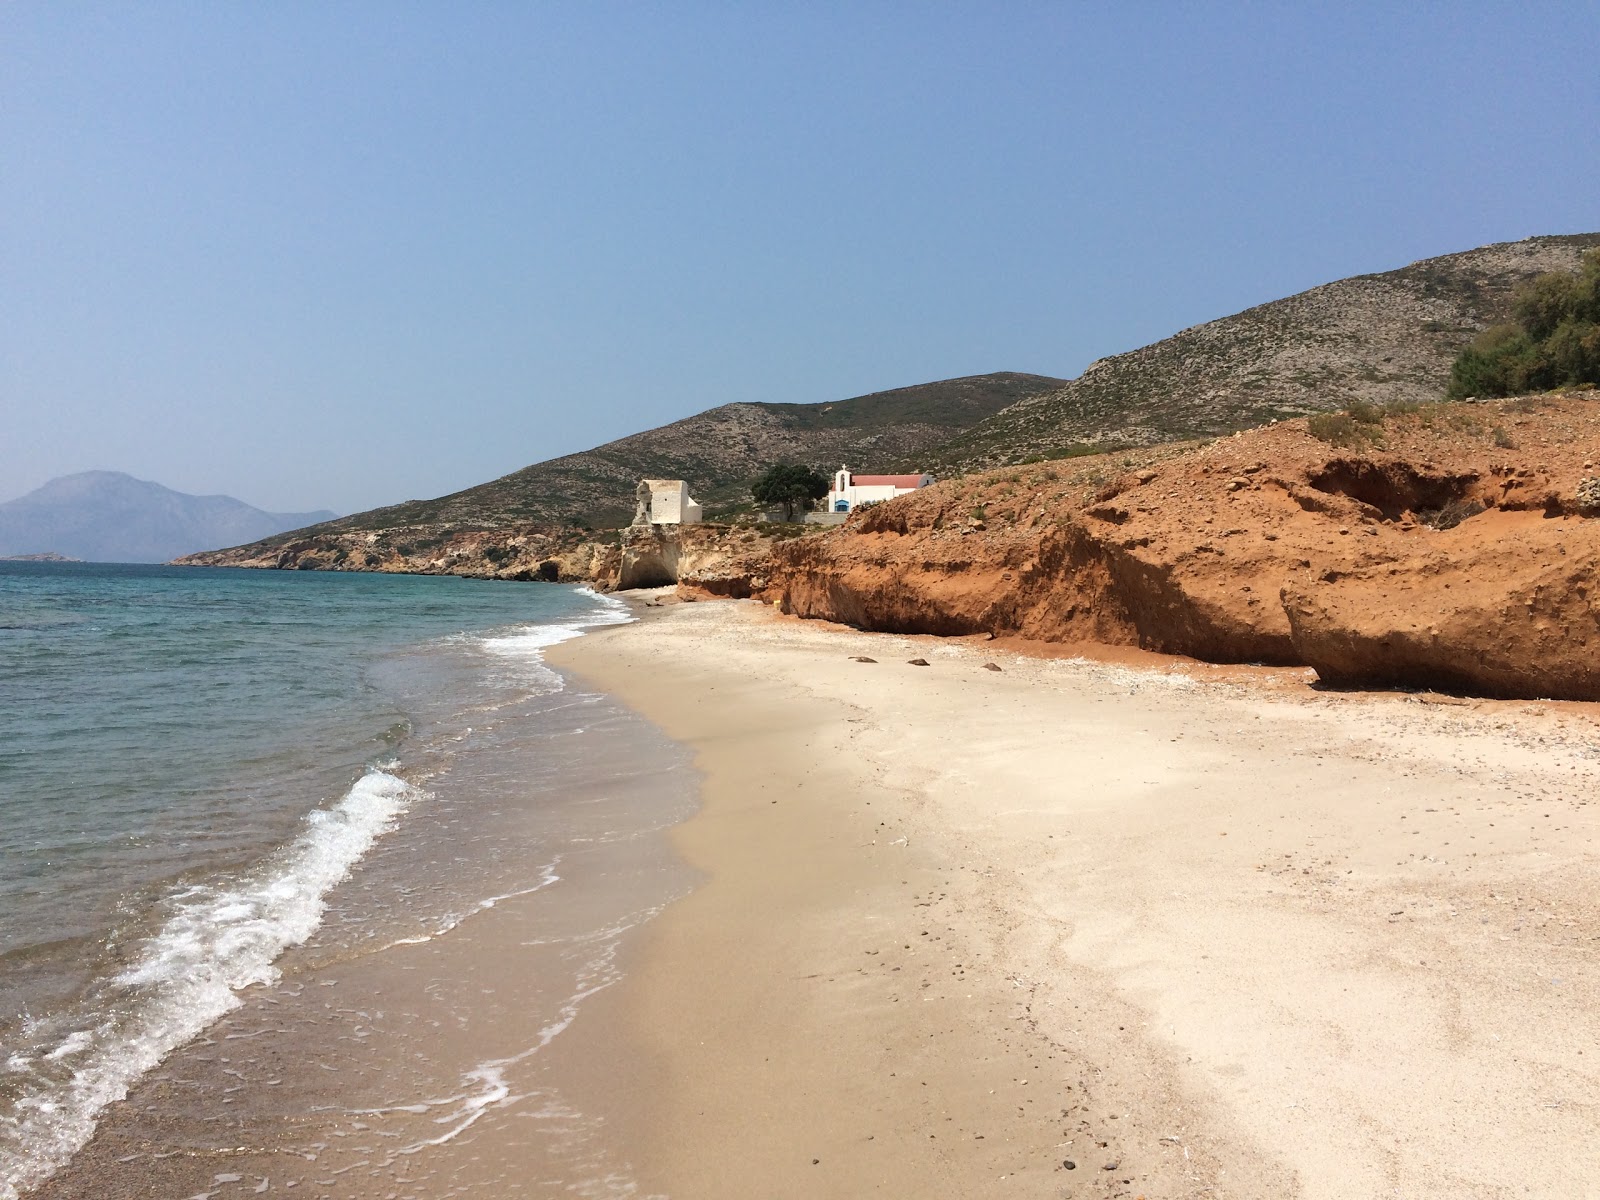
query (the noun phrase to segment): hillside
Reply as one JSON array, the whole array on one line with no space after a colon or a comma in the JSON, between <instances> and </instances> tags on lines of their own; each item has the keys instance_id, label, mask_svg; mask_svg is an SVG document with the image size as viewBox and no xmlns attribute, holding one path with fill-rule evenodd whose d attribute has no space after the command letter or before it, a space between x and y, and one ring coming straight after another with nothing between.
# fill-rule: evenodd
<instances>
[{"instance_id":1,"label":"hillside","mask_svg":"<svg viewBox=\"0 0 1600 1200\"><path fill-rule=\"evenodd\" d=\"M748 502L748 485L767 465L780 460L800 461L829 471L842 462L865 467L901 462L1019 401L1060 386L1064 380L1009 372L947 380L820 404L729 404L589 450L532 465L495 480L433 500L408 501L296 531L297 540L362 531L413 529L423 538L451 531L491 529L507 525L616 527L632 520L634 487L640 477L684 478L712 518ZM269 556L280 539L264 539L225 557L206 557L207 563Z\"/></svg>"},{"instance_id":2,"label":"hillside","mask_svg":"<svg viewBox=\"0 0 1600 1200\"><path fill-rule=\"evenodd\" d=\"M1380 404L1432 402L1442 396L1454 356L1479 330L1507 318L1514 289L1540 272L1575 269L1584 251L1600 245L1598 233L1533 238L1421 261L1395 271L1349 278L1189 329L1153 345L1098 361L1074 381L1007 372L943 381L822 404L730 404L580 453L542 462L455 494L380 508L190 560L215 564L342 565L344 569L438 569L441 549L470 532L498 531L508 538L539 529L541 563L569 552L551 540L559 530L616 528L631 519L633 486L640 477L685 478L712 520L748 507L748 484L767 465L786 458L830 470L839 463L901 470L928 469L945 478L998 465L1223 434L1299 415L1339 409L1357 400ZM519 574L535 556L531 542L515 554ZM382 545L361 540L379 534Z\"/></svg>"},{"instance_id":3,"label":"hillside","mask_svg":"<svg viewBox=\"0 0 1600 1200\"><path fill-rule=\"evenodd\" d=\"M1022 400L926 455L927 469L946 475L1114 445L1141 445L1221 434L1293 416L1338 409L1358 400L1379 404L1436 401L1444 392L1454 357L1481 329L1508 319L1511 295L1518 285L1541 272L1575 270L1584 251L1600 245L1600 233L1532 238L1420 261L1398 270L1348 278L1182 331L1169 339L1095 362L1081 376L1051 391Z\"/></svg>"},{"instance_id":4,"label":"hillside","mask_svg":"<svg viewBox=\"0 0 1600 1200\"><path fill-rule=\"evenodd\" d=\"M20 498L0 504L0 556L54 555L100 562L164 562L179 555L224 542L260 538L333 516L330 512L268 513L226 495L194 496L118 472L90 471L54 479Z\"/></svg>"}]
</instances>

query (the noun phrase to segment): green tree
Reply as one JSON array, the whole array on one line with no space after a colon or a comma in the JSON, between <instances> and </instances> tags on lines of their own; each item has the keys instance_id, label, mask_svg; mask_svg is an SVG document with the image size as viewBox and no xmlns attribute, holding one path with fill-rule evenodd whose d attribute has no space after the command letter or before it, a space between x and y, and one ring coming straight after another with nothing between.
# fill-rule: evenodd
<instances>
[{"instance_id":1,"label":"green tree","mask_svg":"<svg viewBox=\"0 0 1600 1200\"><path fill-rule=\"evenodd\" d=\"M786 521L793 520L796 508L824 497L829 489L828 480L814 469L799 464L779 463L770 467L752 486L752 496L758 503L783 506Z\"/></svg>"},{"instance_id":2,"label":"green tree","mask_svg":"<svg viewBox=\"0 0 1600 1200\"><path fill-rule=\"evenodd\" d=\"M1548 272L1539 276L1518 290L1513 303L1513 315L1525 333L1535 341L1543 341L1567 318L1575 311L1580 300L1580 282L1577 276Z\"/></svg>"},{"instance_id":3,"label":"green tree","mask_svg":"<svg viewBox=\"0 0 1600 1200\"><path fill-rule=\"evenodd\" d=\"M1574 275L1550 273L1539 276L1519 290L1512 303L1515 323L1487 329L1462 351L1453 365L1447 395L1454 399L1470 396L1502 396L1583 383L1600 384L1600 249L1586 253L1580 270Z\"/></svg>"},{"instance_id":4,"label":"green tree","mask_svg":"<svg viewBox=\"0 0 1600 1200\"><path fill-rule=\"evenodd\" d=\"M1477 336L1461 353L1453 365L1448 395L1453 398L1514 395L1535 388L1534 376L1539 373L1540 359L1537 345L1518 325L1507 324L1492 327Z\"/></svg>"}]
</instances>

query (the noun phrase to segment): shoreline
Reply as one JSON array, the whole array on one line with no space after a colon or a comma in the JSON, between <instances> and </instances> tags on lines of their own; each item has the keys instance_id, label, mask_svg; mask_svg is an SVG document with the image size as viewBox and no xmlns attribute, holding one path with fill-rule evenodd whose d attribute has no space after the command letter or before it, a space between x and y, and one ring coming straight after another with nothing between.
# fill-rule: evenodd
<instances>
[{"instance_id":1,"label":"shoreline","mask_svg":"<svg viewBox=\"0 0 1600 1200\"><path fill-rule=\"evenodd\" d=\"M543 665L542 649L574 626L534 620L504 635L414 649L389 661L400 672L390 680L437 705L415 709L413 736L396 749L410 804L319 898L317 928L275 957L264 979L230 989L228 1010L142 1072L100 1110L87 1143L39 1147L63 1156L54 1170L22 1192L30 1198L228 1197L267 1194L362 1197L518 1194L535 1178L545 1194L626 1195L628 1161L612 1155L605 1124L605 1041L588 1037L590 1007L628 968L639 928L694 881L667 844L666 829L693 808L696 782L683 752L652 726L603 696L581 690ZM28 1159L0 1157L0 1167L38 1170Z\"/></svg>"},{"instance_id":2,"label":"shoreline","mask_svg":"<svg viewBox=\"0 0 1600 1200\"><path fill-rule=\"evenodd\" d=\"M641 740L595 743L579 776L552 774L545 750L495 768L513 808L553 786L585 835L535 882L439 932L352 954L291 950L282 989L257 993L114 1105L87 1151L31 1196L296 1194L430 1200L465 1194L705 1197L1296 1197L1585 1195L1600 1160L1591 1135L1600 1094L1600 906L1587 883L1600 863L1600 707L1316 691L1292 668L1229 668L1111 648L1089 659L1012 640L876 634L782 616L756 603L655 604L630 596L637 623L601 627L541 652L574 699L556 741L616 720L651 727ZM613 801L662 818L615 854ZM666 804L691 756L700 788L669 823ZM551 1034L552 987L570 971L576 988ZM669 876L674 900L648 901ZM392 843L353 876L379 869Z\"/></svg>"},{"instance_id":3,"label":"shoreline","mask_svg":"<svg viewBox=\"0 0 1600 1200\"><path fill-rule=\"evenodd\" d=\"M552 651L550 662L635 709L693 752L704 779L701 810L671 834L676 849L706 880L647 927L634 971L605 999L641 1080L624 1119L640 1186L669 1195L1289 1195L1582 1195L1600 1162L1586 1114L1600 1103L1600 983L1585 876L1600 862L1600 822L1585 799L1600 770L1593 706L1409 704L1403 695L1356 696L1200 680L1182 671L1016 657L1006 647L822 628L748 604L666 605Z\"/></svg>"}]
</instances>

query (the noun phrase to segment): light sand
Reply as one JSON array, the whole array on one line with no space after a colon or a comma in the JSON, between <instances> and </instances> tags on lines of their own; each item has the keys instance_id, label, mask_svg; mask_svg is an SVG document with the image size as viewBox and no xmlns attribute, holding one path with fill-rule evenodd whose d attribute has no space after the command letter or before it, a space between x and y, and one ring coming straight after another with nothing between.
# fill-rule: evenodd
<instances>
[{"instance_id":1,"label":"light sand","mask_svg":"<svg viewBox=\"0 0 1600 1200\"><path fill-rule=\"evenodd\" d=\"M654 924L635 971L606 1001L638 1082L626 1131L641 1186L679 1198L885 1196L1579 1197L1595 1195L1600 1174L1600 810L1600 732L1592 706L1429 704L1399 696L1318 695L1287 674L1284 686L1205 681L1206 671L1025 659L988 647L856 633L782 619L747 602L670 606L553 650L552 662L617 695L695 750L705 777L703 811L676 832L679 849L708 879Z\"/></svg>"}]
</instances>

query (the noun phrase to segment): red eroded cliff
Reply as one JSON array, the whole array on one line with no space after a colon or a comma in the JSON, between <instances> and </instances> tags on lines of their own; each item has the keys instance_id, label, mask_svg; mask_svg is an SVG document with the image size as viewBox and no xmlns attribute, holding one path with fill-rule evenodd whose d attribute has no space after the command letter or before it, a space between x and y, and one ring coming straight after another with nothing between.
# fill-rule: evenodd
<instances>
[{"instance_id":1,"label":"red eroded cliff","mask_svg":"<svg viewBox=\"0 0 1600 1200\"><path fill-rule=\"evenodd\" d=\"M766 596L793 613L879 630L946 634L1013 633L1042 641L1100 641L1227 662L1310 664L1329 683L1444 687L1492 695L1600 699L1600 505L1592 502L1600 450L1600 397L1578 393L1490 403L1443 405L1320 427L1343 445L1312 437L1301 419L1206 443L1036 464L957 479L863 512L836 532L775 547Z\"/></svg>"}]
</instances>

